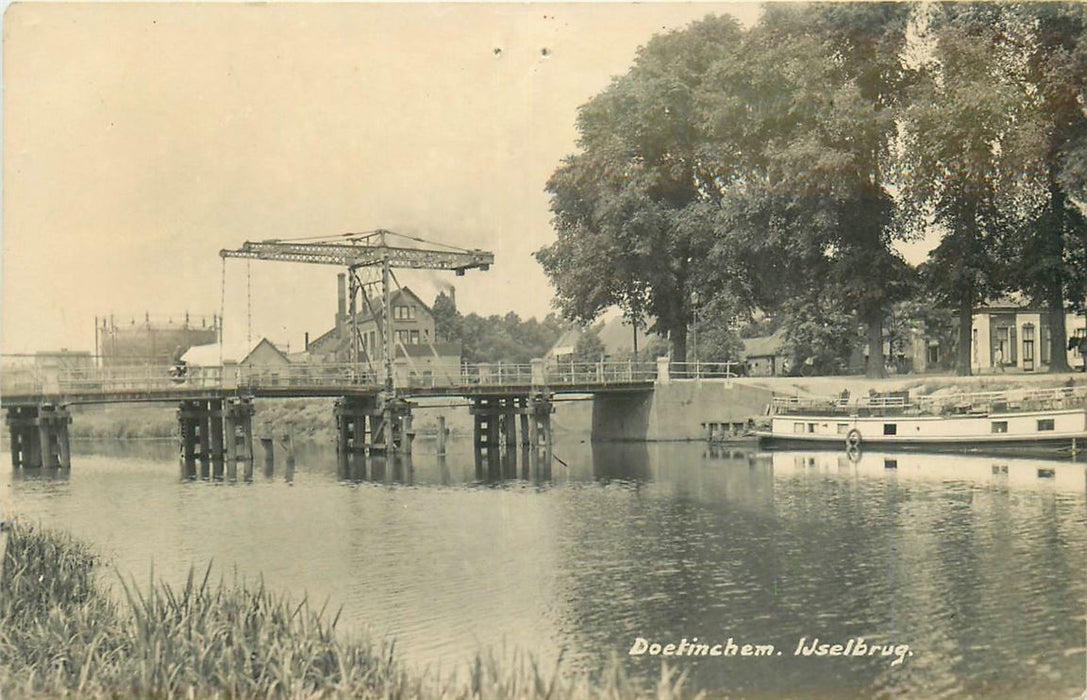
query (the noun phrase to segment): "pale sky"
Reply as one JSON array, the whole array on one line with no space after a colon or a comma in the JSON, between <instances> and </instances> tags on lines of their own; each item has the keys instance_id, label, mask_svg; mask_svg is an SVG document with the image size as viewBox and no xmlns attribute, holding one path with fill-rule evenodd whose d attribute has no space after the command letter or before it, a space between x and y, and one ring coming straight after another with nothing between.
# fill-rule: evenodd
<instances>
[{"instance_id":1,"label":"pale sky","mask_svg":"<svg viewBox=\"0 0 1087 700\"><path fill-rule=\"evenodd\" d=\"M756 4L325 5L186 5L17 4L4 16L3 77L3 352L94 348L94 316L219 312L221 288L220 250L251 240L340 234L382 228L496 253L495 267L459 278L441 273L456 285L460 310L541 317L549 311L552 291L531 253L554 240L544 184L563 156L574 151L576 109L630 67L636 49L655 33L684 26L708 14L728 12L751 24L759 15ZM336 267L260 262L251 264L252 332L300 349L304 331L315 336L332 326ZM226 272L226 340L245 337L246 262L230 260ZM437 275L404 272L399 280L432 300Z\"/></svg>"}]
</instances>

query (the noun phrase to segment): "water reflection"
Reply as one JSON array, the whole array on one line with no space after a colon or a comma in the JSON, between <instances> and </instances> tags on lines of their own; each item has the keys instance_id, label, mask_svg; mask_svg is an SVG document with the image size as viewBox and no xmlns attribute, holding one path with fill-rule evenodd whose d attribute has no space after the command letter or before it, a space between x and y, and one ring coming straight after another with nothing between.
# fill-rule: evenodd
<instances>
[{"instance_id":1,"label":"water reflection","mask_svg":"<svg viewBox=\"0 0 1087 700\"><path fill-rule=\"evenodd\" d=\"M607 443L593 442L591 446L591 461L593 468L593 478L602 483L608 483L614 481L645 482L651 479L649 444L642 442L625 442Z\"/></svg>"},{"instance_id":2,"label":"water reflection","mask_svg":"<svg viewBox=\"0 0 1087 700\"><path fill-rule=\"evenodd\" d=\"M863 453L856 461L836 452L761 452L701 444L592 443L569 437L557 441L550 466L519 449L502 451L477 465L470 441L450 441L446 456L418 449L413 457L371 457L342 475L332 448L298 445L297 468L277 461L252 483L177 482L175 449L156 456L140 446L128 455L108 443L99 455L85 449L67 476L10 472L15 478L0 480L0 497L11 493L22 516L70 529L100 545L121 571L145 577L152 559L157 573L178 580L210 559L283 590L343 604L342 627L394 634L410 664L450 667L468 660L479 647L518 646L549 666L561 652L573 666L592 670L617 653L633 674L659 674L660 659L626 654L637 637L676 643L683 638L773 644L782 657L679 659L690 689L716 695L926 696L983 694L994 688L1007 697L1072 695L1082 681L1083 611L1087 595L1087 505L1084 463L968 456ZM914 656L893 668L885 659L793 656L800 638L909 644Z\"/></svg>"},{"instance_id":3,"label":"water reflection","mask_svg":"<svg viewBox=\"0 0 1087 700\"><path fill-rule=\"evenodd\" d=\"M1087 486L1084 479L1087 466L1081 462L1033 458L1000 457L950 453L936 453L888 452L778 451L767 454L776 473L782 476L818 473L825 475L837 474L871 478L892 478L909 480L954 481L1018 488L1052 488L1060 490L1083 491Z\"/></svg>"},{"instance_id":4,"label":"water reflection","mask_svg":"<svg viewBox=\"0 0 1087 700\"><path fill-rule=\"evenodd\" d=\"M19 481L37 481L64 482L69 480L71 476L71 469L51 468L20 468L12 470L12 479Z\"/></svg>"}]
</instances>

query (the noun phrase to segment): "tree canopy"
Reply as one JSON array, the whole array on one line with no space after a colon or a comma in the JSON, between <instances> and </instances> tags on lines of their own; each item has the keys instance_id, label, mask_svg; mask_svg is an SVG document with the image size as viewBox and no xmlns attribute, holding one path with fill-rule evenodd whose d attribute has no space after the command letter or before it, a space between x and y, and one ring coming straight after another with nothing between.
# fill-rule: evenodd
<instances>
[{"instance_id":1,"label":"tree canopy","mask_svg":"<svg viewBox=\"0 0 1087 700\"><path fill-rule=\"evenodd\" d=\"M438 340L462 344L462 358L467 362L509 362L527 364L533 359L544 357L565 331L573 327L571 323L563 321L551 313L541 321L534 319L522 320L516 313L510 312L503 316L495 315L484 317L474 313L463 315L456 309L451 297L442 292L437 295L432 308L435 320L435 333Z\"/></svg>"},{"instance_id":2,"label":"tree canopy","mask_svg":"<svg viewBox=\"0 0 1087 700\"><path fill-rule=\"evenodd\" d=\"M959 313L958 371L970 372L970 323L974 307L989 296L1014 289L1026 292L1062 319L1052 343L1063 342L1063 308L1085 302L1087 248L1082 203L1087 187L1087 120L1084 113L1087 69L1084 6L1066 4L977 4L830 3L809 5L767 5L758 24L746 30L728 17L708 17L681 30L654 37L638 53L630 69L580 109L578 152L566 157L547 183L557 240L536 255L557 290L556 304L564 316L587 324L615 305L637 323L652 317L655 331L670 338L673 358L687 358L687 332L695 322L693 299L717 311L715 322L729 329L758 310L782 315L793 349L810 348L812 361L833 369L866 339L871 375L882 373L885 327L894 306L912 295L917 275L897 252L896 243L937 231L941 240L919 272L925 292ZM713 333L698 322L703 339Z\"/></svg>"}]
</instances>

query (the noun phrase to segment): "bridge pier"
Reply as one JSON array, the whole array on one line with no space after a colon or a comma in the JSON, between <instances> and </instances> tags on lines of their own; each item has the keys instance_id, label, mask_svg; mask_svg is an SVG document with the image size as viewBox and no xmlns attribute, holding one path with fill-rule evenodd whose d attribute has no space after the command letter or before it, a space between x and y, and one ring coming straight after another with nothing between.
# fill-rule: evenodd
<instances>
[{"instance_id":1,"label":"bridge pier","mask_svg":"<svg viewBox=\"0 0 1087 700\"><path fill-rule=\"evenodd\" d=\"M375 410L370 416L370 442L368 446L370 454L410 454L414 435L412 424L411 404L406 400L397 397L377 396Z\"/></svg>"},{"instance_id":2,"label":"bridge pier","mask_svg":"<svg viewBox=\"0 0 1087 700\"><path fill-rule=\"evenodd\" d=\"M399 398L388 398L377 395L361 397L344 397L336 401L334 410L337 432L337 460L338 472L342 478L365 479L367 467L366 457L399 455L410 458L413 437L411 403Z\"/></svg>"},{"instance_id":3,"label":"bridge pier","mask_svg":"<svg viewBox=\"0 0 1087 700\"><path fill-rule=\"evenodd\" d=\"M6 418L9 428L13 468L48 469L71 469L70 455L69 426L71 419L68 407L43 404L38 406L9 407Z\"/></svg>"},{"instance_id":4,"label":"bridge pier","mask_svg":"<svg viewBox=\"0 0 1087 700\"><path fill-rule=\"evenodd\" d=\"M528 398L527 405L529 437L528 443L529 463L530 472L533 479L550 479L553 458L552 443L552 431L551 416L554 410L552 395L548 392L539 392Z\"/></svg>"},{"instance_id":5,"label":"bridge pier","mask_svg":"<svg viewBox=\"0 0 1087 700\"><path fill-rule=\"evenodd\" d=\"M485 396L472 397L472 404L469 409L474 418L473 436L474 454L477 478L482 479L493 475L499 463L499 443L501 417L506 409L503 397ZM484 472L484 465L488 468Z\"/></svg>"},{"instance_id":6,"label":"bridge pier","mask_svg":"<svg viewBox=\"0 0 1087 700\"><path fill-rule=\"evenodd\" d=\"M541 474L541 465L550 473L552 433L551 426L552 400L550 392L542 391L530 396L473 396L470 412L474 417L474 451L477 479L512 477L517 475L518 449L517 426L520 422L523 474L535 477Z\"/></svg>"},{"instance_id":7,"label":"bridge pier","mask_svg":"<svg viewBox=\"0 0 1087 700\"><path fill-rule=\"evenodd\" d=\"M367 422L376 412L376 397L345 397L336 400L334 407L334 416L337 434L337 459L338 473L341 478L365 478L366 464L365 466Z\"/></svg>"},{"instance_id":8,"label":"bridge pier","mask_svg":"<svg viewBox=\"0 0 1087 700\"><path fill-rule=\"evenodd\" d=\"M232 481L237 479L237 464L240 460L243 464L243 478L247 481L253 480L254 448L252 425L252 417L255 412L251 398L234 398L226 400L223 409L223 428L227 478Z\"/></svg>"},{"instance_id":9,"label":"bridge pier","mask_svg":"<svg viewBox=\"0 0 1087 700\"><path fill-rule=\"evenodd\" d=\"M187 479L197 478L197 462L201 479L222 479L225 461L226 479L237 480L237 462L243 460L246 480L252 478L253 447L252 434L252 417L254 410L250 399L202 400L181 401L178 411L181 477Z\"/></svg>"}]
</instances>

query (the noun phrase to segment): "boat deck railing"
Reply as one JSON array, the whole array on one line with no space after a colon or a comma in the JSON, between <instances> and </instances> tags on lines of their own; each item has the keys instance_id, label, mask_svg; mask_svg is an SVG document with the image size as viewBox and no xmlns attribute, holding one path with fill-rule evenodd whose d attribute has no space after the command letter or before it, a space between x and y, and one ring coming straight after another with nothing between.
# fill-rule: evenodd
<instances>
[{"instance_id":1,"label":"boat deck railing","mask_svg":"<svg viewBox=\"0 0 1087 700\"><path fill-rule=\"evenodd\" d=\"M1087 387L1060 387L1045 389L1022 389L1003 391L917 396L912 398L907 391L870 394L851 398L846 391L840 395L827 397L773 396L771 404L771 412L777 414L872 415L947 415L1004 413L1008 412L1071 409L1087 407Z\"/></svg>"}]
</instances>

